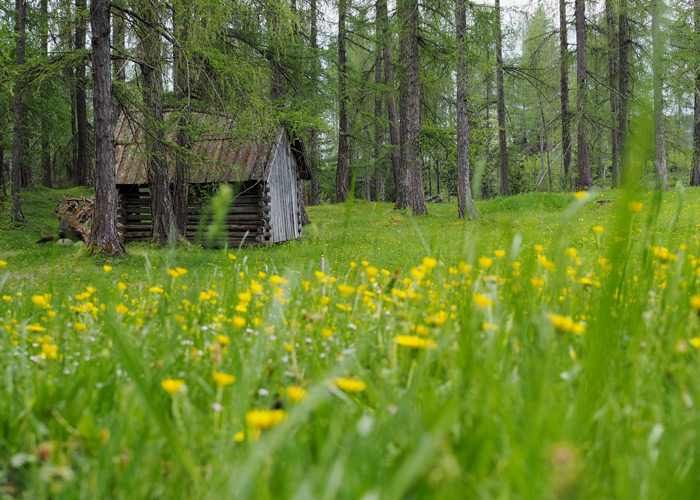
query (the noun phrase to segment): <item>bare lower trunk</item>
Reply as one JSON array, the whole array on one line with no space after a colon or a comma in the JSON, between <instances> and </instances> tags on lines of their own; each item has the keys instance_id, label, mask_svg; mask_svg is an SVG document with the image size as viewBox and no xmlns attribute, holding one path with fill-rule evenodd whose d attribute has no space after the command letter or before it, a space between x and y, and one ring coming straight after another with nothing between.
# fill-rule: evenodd
<instances>
[{"instance_id":1,"label":"bare lower trunk","mask_svg":"<svg viewBox=\"0 0 700 500\"><path fill-rule=\"evenodd\" d=\"M77 64L76 69L76 88L75 92L77 123L77 135L78 143L77 150L76 183L79 185L89 185L91 182L91 168L89 136L89 127L87 115L86 90L87 86L86 69L85 59L80 59ZM75 49L81 51L85 49L86 35L86 0L76 0L76 12L77 22L75 32Z\"/></svg>"},{"instance_id":2,"label":"bare lower trunk","mask_svg":"<svg viewBox=\"0 0 700 500\"><path fill-rule=\"evenodd\" d=\"M508 164L506 138L505 123L505 114L503 70L502 49L501 17L500 0L495 0L495 19L496 41L496 52L497 94L497 115L499 131L499 158L501 195L505 196L511 194L508 171Z\"/></svg>"},{"instance_id":3,"label":"bare lower trunk","mask_svg":"<svg viewBox=\"0 0 700 500\"><path fill-rule=\"evenodd\" d=\"M611 107L611 111L613 119L613 125L611 129L611 163L612 183L613 187L619 185L620 173L620 149L621 137L620 130L617 123L619 112L619 96L616 83L617 82L618 62L617 37L615 26L615 18L613 4L613 0L606 0L605 5L608 36L608 82Z\"/></svg>"},{"instance_id":4,"label":"bare lower trunk","mask_svg":"<svg viewBox=\"0 0 700 500\"><path fill-rule=\"evenodd\" d=\"M21 207L20 196L22 161L22 121L23 117L22 94L24 83L21 79L22 72L20 71L17 77L17 83L14 98L14 120L13 147L11 180L12 182L12 212L11 221L15 223L19 223L24 221L24 217ZM20 67L24 65L25 59L25 34L26 12L26 0L16 0L17 20L16 28L17 38L17 66Z\"/></svg>"},{"instance_id":5,"label":"bare lower trunk","mask_svg":"<svg viewBox=\"0 0 700 500\"><path fill-rule=\"evenodd\" d=\"M590 165L590 155L585 123L588 110L587 99L587 65L586 42L585 5L585 0L576 0L575 4L576 10L577 65L577 86L578 90L577 99L577 116L578 114L577 135L578 150L577 154L578 174L578 184L581 189L589 189L593 187L593 182Z\"/></svg>"},{"instance_id":6,"label":"bare lower trunk","mask_svg":"<svg viewBox=\"0 0 700 500\"><path fill-rule=\"evenodd\" d=\"M117 93L120 93L125 82L125 70L124 66L126 61L124 54L126 47L125 37L126 33L126 27L124 18L121 12L117 15L113 15L113 39L112 44L114 48L113 63L113 69L112 73L114 82L112 95L113 105L113 120L116 125L121 110Z\"/></svg>"},{"instance_id":7,"label":"bare lower trunk","mask_svg":"<svg viewBox=\"0 0 700 500\"><path fill-rule=\"evenodd\" d=\"M173 190L173 213L178 234L185 237L187 232L187 212L191 156L190 119L190 96L189 61L182 45L173 47L174 71L174 89L180 113L177 122L177 153L175 157L175 174ZM173 27L181 44L187 42L188 36L188 26L190 18L189 9L185 6L179 6L173 13Z\"/></svg>"},{"instance_id":8,"label":"bare lower trunk","mask_svg":"<svg viewBox=\"0 0 700 500\"><path fill-rule=\"evenodd\" d=\"M112 102L111 92L112 88L110 58L110 8L108 0L91 0L92 58L95 153L95 204L89 245L96 251L113 255L125 253L124 245L117 231L117 220L118 198L115 181L115 163L113 133Z\"/></svg>"},{"instance_id":9,"label":"bare lower trunk","mask_svg":"<svg viewBox=\"0 0 700 500\"><path fill-rule=\"evenodd\" d=\"M378 179L382 174L384 167L381 157L383 142L383 128L382 124L383 112L383 108L382 95L377 91L375 94L375 100L374 145L374 167L375 189L378 188ZM382 28L380 20L381 12L381 8L380 1L377 1L375 5L376 18L375 31L376 46L375 49L376 54L375 59L375 84L376 88L380 87L382 83L383 69L382 65L383 61L381 48ZM375 190L375 196L378 201L380 199Z\"/></svg>"},{"instance_id":10,"label":"bare lower trunk","mask_svg":"<svg viewBox=\"0 0 700 500\"><path fill-rule=\"evenodd\" d=\"M162 245L174 241L176 234L175 221L170 191L164 141L163 117L161 95L162 82L161 77L161 46L159 34L154 30L147 30L142 36L141 44L144 60L141 65L143 102L146 108L146 112L144 117L146 154L148 159L148 166L147 173L149 192L151 199L151 210L153 230L153 240L155 244ZM156 25L158 17L154 5L146 4L143 10L143 16L151 25Z\"/></svg>"},{"instance_id":11,"label":"bare lower trunk","mask_svg":"<svg viewBox=\"0 0 700 500\"><path fill-rule=\"evenodd\" d=\"M318 174L319 162L318 133L316 129L312 129L309 134L311 174L311 184L309 196L309 206L318 205L320 200L320 190ZM313 53L312 70L312 81L316 82L320 73L318 46L317 38L318 34L317 25L317 0L311 0L310 5L311 27L310 28L312 55ZM314 97L317 95L317 89L314 83L313 93Z\"/></svg>"},{"instance_id":12,"label":"bare lower trunk","mask_svg":"<svg viewBox=\"0 0 700 500\"><path fill-rule=\"evenodd\" d=\"M628 102L629 72L628 68L629 46L629 22L627 16L627 0L620 0L619 5L620 12L619 13L618 48L619 52L618 89L619 102L618 125L620 136L620 166L618 179L613 178L613 187L617 187L624 182L628 168L629 138L628 121Z\"/></svg>"},{"instance_id":13,"label":"bare lower trunk","mask_svg":"<svg viewBox=\"0 0 700 500\"><path fill-rule=\"evenodd\" d=\"M457 180L458 208L458 216L461 220L467 215L470 220L479 216L473 202L470 183L470 151L468 109L468 66L466 32L466 0L455 0L456 37L457 57Z\"/></svg>"},{"instance_id":14,"label":"bare lower trunk","mask_svg":"<svg viewBox=\"0 0 700 500\"><path fill-rule=\"evenodd\" d=\"M43 185L50 188L52 186L51 165L51 157L49 139L49 124L48 120L43 120L41 124L41 161L43 177L42 182ZM44 58L48 57L48 0L41 0L40 4L41 14L41 53ZM41 88L42 98L48 99L44 84Z\"/></svg>"},{"instance_id":15,"label":"bare lower trunk","mask_svg":"<svg viewBox=\"0 0 700 500\"><path fill-rule=\"evenodd\" d=\"M664 43L662 39L662 31L660 28L660 18L662 14L663 7L662 0L653 0L652 13L653 78L654 80L654 88L653 92L654 100L655 157L655 171L656 185L657 189L665 188L667 184L667 172L664 117L662 80Z\"/></svg>"},{"instance_id":16,"label":"bare lower trunk","mask_svg":"<svg viewBox=\"0 0 700 500\"><path fill-rule=\"evenodd\" d=\"M347 113L346 74L345 31L345 21L347 5L347 0L340 0L338 6L339 15L338 28L338 88L339 112L338 153L336 175L336 198L337 202L345 202L348 190L347 181L348 145L347 139L348 123Z\"/></svg>"},{"instance_id":17,"label":"bare lower trunk","mask_svg":"<svg viewBox=\"0 0 700 500\"><path fill-rule=\"evenodd\" d=\"M694 110L693 133L693 154L692 167L690 181L690 186L700 186L700 93L700 65L696 65L694 80ZM693 10L694 16L694 29L696 37L696 51L700 51L700 0L694 0L694 6Z\"/></svg>"},{"instance_id":18,"label":"bare lower trunk","mask_svg":"<svg viewBox=\"0 0 700 500\"><path fill-rule=\"evenodd\" d=\"M403 167L407 171L409 183L409 202L413 215L420 215L427 214L420 158L420 148L419 144L420 132L419 51L418 45L419 9L417 0L400 0L397 4L397 9L401 25L400 45L402 62L407 66L402 75L400 92L401 98L401 154Z\"/></svg>"}]
</instances>

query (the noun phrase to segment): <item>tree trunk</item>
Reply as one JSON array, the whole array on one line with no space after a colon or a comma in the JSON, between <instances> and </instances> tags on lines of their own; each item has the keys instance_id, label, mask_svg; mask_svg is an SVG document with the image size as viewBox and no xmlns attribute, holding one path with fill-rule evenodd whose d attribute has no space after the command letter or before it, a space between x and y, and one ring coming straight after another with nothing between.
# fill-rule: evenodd
<instances>
[{"instance_id":1,"label":"tree trunk","mask_svg":"<svg viewBox=\"0 0 700 500\"><path fill-rule=\"evenodd\" d=\"M320 200L319 171L319 164L318 131L313 127L309 133L311 174L311 188L309 198L309 205L318 205ZM317 98L317 89L316 84L320 73L318 43L317 39L318 35L317 22L317 0L311 0L310 5L310 14L311 18L310 35L313 61L312 62L312 69L313 97Z\"/></svg>"},{"instance_id":2,"label":"tree trunk","mask_svg":"<svg viewBox=\"0 0 700 500\"><path fill-rule=\"evenodd\" d=\"M174 241L176 234L175 219L170 191L164 142L163 117L161 95L162 82L161 77L161 41L157 30L143 27L141 42L143 57L141 68L143 101L146 108L144 119L145 135L145 145L148 162L147 176L148 180L153 229L153 240L155 244L162 245ZM141 14L150 26L157 26L158 18L155 5L144 2Z\"/></svg>"},{"instance_id":3,"label":"tree trunk","mask_svg":"<svg viewBox=\"0 0 700 500\"><path fill-rule=\"evenodd\" d=\"M590 155L585 123L588 112L587 97L587 66L586 43L585 0L576 0L575 4L576 14L577 63L577 117L578 121L577 128L577 141L578 149L577 153L578 175L578 184L581 189L591 189L593 186L593 182L590 165Z\"/></svg>"},{"instance_id":4,"label":"tree trunk","mask_svg":"<svg viewBox=\"0 0 700 500\"><path fill-rule=\"evenodd\" d=\"M628 101L629 73L628 66L629 44L629 22L627 16L627 0L619 0L619 25L618 34L619 38L618 43L619 56L618 85L619 110L618 119L618 127L620 135L620 166L618 179L613 178L613 187L617 187L624 182L628 168L629 139L628 120Z\"/></svg>"},{"instance_id":5,"label":"tree trunk","mask_svg":"<svg viewBox=\"0 0 700 500\"><path fill-rule=\"evenodd\" d=\"M271 97L274 102L284 98L286 94L286 85L284 75L281 64L281 56L283 48L283 40L281 39L280 16L278 11L279 5L277 1L267 1L266 12L267 20L269 24L270 32L268 36L270 41L270 48L268 52L268 59L272 75L271 88Z\"/></svg>"},{"instance_id":6,"label":"tree trunk","mask_svg":"<svg viewBox=\"0 0 700 500\"><path fill-rule=\"evenodd\" d=\"M700 186L700 64L696 64L694 72L694 87L693 91L694 99L693 143L693 154L692 167L690 181L690 186ZM694 0L693 4L694 24L696 52L700 54L700 0Z\"/></svg>"},{"instance_id":7,"label":"tree trunk","mask_svg":"<svg viewBox=\"0 0 700 500\"><path fill-rule=\"evenodd\" d=\"M663 14L663 0L653 0L652 15L653 81L654 111L655 150L655 171L656 185L657 189L664 189L667 185L667 171L664 114L663 99L663 70L664 44L662 31L660 27L661 18Z\"/></svg>"},{"instance_id":8,"label":"tree trunk","mask_svg":"<svg viewBox=\"0 0 700 500\"><path fill-rule=\"evenodd\" d=\"M76 87L75 92L77 123L77 154L76 183L85 186L90 184L91 178L91 168L89 136L89 128L87 114L86 93L87 81L85 60L81 58L78 62L75 69L76 79ZM76 51L81 51L85 50L86 34L87 11L86 0L76 0L76 14L75 47Z\"/></svg>"},{"instance_id":9,"label":"tree trunk","mask_svg":"<svg viewBox=\"0 0 700 500\"><path fill-rule=\"evenodd\" d=\"M501 15L500 0L495 0L495 19L496 41L496 52L497 94L497 116L499 131L499 158L501 195L505 196L511 194L508 171L508 163L506 142L505 119L505 114L503 70L502 49Z\"/></svg>"},{"instance_id":10,"label":"tree trunk","mask_svg":"<svg viewBox=\"0 0 700 500\"><path fill-rule=\"evenodd\" d=\"M346 201L348 188L347 181L348 145L347 139L348 125L347 110L346 71L345 30L345 23L347 4L347 0L339 0L338 7L339 16L338 19L338 88L339 110L338 156L337 159L336 182L336 201L341 203Z\"/></svg>"},{"instance_id":11,"label":"tree trunk","mask_svg":"<svg viewBox=\"0 0 700 500\"><path fill-rule=\"evenodd\" d=\"M185 237L187 232L187 212L191 156L190 119L190 96L189 63L183 44L188 42L188 25L191 16L188 7L184 4L173 7L173 26L178 42L173 48L174 72L174 88L175 96L178 102L179 114L177 121L177 153L175 157L175 174L173 190L173 213L178 234Z\"/></svg>"},{"instance_id":12,"label":"tree trunk","mask_svg":"<svg viewBox=\"0 0 700 500\"><path fill-rule=\"evenodd\" d=\"M389 34L389 25L387 4L386 0L377 0L377 9L378 21L381 27L384 71L384 86L391 90L385 96L386 101L387 117L389 121L389 136L391 147L391 160L395 191L395 200L397 208L405 208L408 203L408 185L406 173L401 163L401 144L398 113L394 96L394 84L391 42Z\"/></svg>"},{"instance_id":13,"label":"tree trunk","mask_svg":"<svg viewBox=\"0 0 700 500\"><path fill-rule=\"evenodd\" d=\"M12 179L12 201L13 203L11 221L14 223L20 223L24 221L24 217L21 207L20 196L22 161L22 121L23 117L22 94L24 83L22 79L23 70L19 70L17 77L14 99L14 123L12 169L11 175ZM25 59L25 46L26 0L16 0L17 20L16 28L17 38L17 64L18 68L24 65Z\"/></svg>"},{"instance_id":14,"label":"tree trunk","mask_svg":"<svg viewBox=\"0 0 700 500\"><path fill-rule=\"evenodd\" d=\"M420 160L420 104L418 34L419 26L419 6L417 0L398 0L397 5L397 13L401 23L400 49L402 62L407 66L402 75L400 88L401 104L400 108L401 116L401 146L402 167L407 171L409 190L409 202L413 215L422 215L427 213Z\"/></svg>"},{"instance_id":15,"label":"tree trunk","mask_svg":"<svg viewBox=\"0 0 700 500\"><path fill-rule=\"evenodd\" d=\"M43 177L42 182L43 186L48 187L52 187L51 165L51 157L49 141L49 120L43 120L41 124L41 161ZM44 58L48 57L48 0L41 0L40 4L41 16L41 38L40 42L41 48L41 53ZM41 89L42 97L47 100L46 86L42 85Z\"/></svg>"},{"instance_id":16,"label":"tree trunk","mask_svg":"<svg viewBox=\"0 0 700 500\"><path fill-rule=\"evenodd\" d=\"M381 157L383 142L383 125L382 127L383 109L382 94L378 91L375 92L375 100L374 145L375 196L377 201L381 200L377 191L379 186L378 181L379 177L383 176L384 164ZM375 88L379 89L382 83L383 68L382 47L382 41L383 34L381 22L381 0L377 0L375 4L376 21L375 24L375 50L376 54L375 59Z\"/></svg>"},{"instance_id":17,"label":"tree trunk","mask_svg":"<svg viewBox=\"0 0 700 500\"><path fill-rule=\"evenodd\" d=\"M113 106L113 121L116 126L121 110L118 96L114 95L121 92L122 88L125 83L125 64L126 60L123 55L126 50L126 24L122 12L112 16L113 22L113 37L112 46L114 47L113 62L113 90L112 94Z\"/></svg>"},{"instance_id":18,"label":"tree trunk","mask_svg":"<svg viewBox=\"0 0 700 500\"><path fill-rule=\"evenodd\" d=\"M110 0L91 0L90 13L92 36L92 58L95 160L96 167L94 179L95 191L95 201L92 227L90 237L90 245L96 251L112 255L125 254L125 248L117 230L118 197L115 180L115 159L113 135L112 100L111 94L112 88L110 58Z\"/></svg>"},{"instance_id":19,"label":"tree trunk","mask_svg":"<svg viewBox=\"0 0 700 500\"><path fill-rule=\"evenodd\" d=\"M455 0L456 45L457 49L457 135L457 181L458 203L458 217L462 220L465 216L465 211L470 220L479 216L473 202L470 184L470 149L468 111L468 65L466 31L466 0Z\"/></svg>"},{"instance_id":20,"label":"tree trunk","mask_svg":"<svg viewBox=\"0 0 700 500\"><path fill-rule=\"evenodd\" d=\"M6 180L4 158L4 150L2 142L2 130L0 130L0 201L4 201L6 196Z\"/></svg>"},{"instance_id":21,"label":"tree trunk","mask_svg":"<svg viewBox=\"0 0 700 500\"><path fill-rule=\"evenodd\" d=\"M616 122L618 121L620 101L617 86L618 59L617 36L615 28L615 19L613 5L613 0L606 0L605 5L608 36L608 81L613 125L611 128L611 159L612 187L619 186L620 172L620 152L621 134Z\"/></svg>"}]
</instances>

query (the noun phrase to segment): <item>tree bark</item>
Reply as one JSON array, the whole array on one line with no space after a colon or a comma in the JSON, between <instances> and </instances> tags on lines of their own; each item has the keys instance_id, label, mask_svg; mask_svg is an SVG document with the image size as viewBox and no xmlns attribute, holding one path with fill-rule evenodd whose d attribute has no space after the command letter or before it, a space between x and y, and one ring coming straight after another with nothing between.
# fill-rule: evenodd
<instances>
[{"instance_id":1,"label":"tree bark","mask_svg":"<svg viewBox=\"0 0 700 500\"><path fill-rule=\"evenodd\" d=\"M118 94L125 83L125 69L124 65L126 61L123 54L126 49L126 25L122 13L112 14L113 24L113 37L112 44L114 51L112 59L113 65L113 90L112 94L113 106L113 121L116 126L121 110L118 97L114 94Z\"/></svg>"},{"instance_id":2,"label":"tree bark","mask_svg":"<svg viewBox=\"0 0 700 500\"><path fill-rule=\"evenodd\" d=\"M42 182L43 186L52 188L51 156L49 140L49 120L43 120L41 126L41 162L43 175ZM41 0L40 4L41 16L41 53L44 58L48 57L48 0ZM47 98L45 86L42 86L42 94L45 99Z\"/></svg>"},{"instance_id":3,"label":"tree bark","mask_svg":"<svg viewBox=\"0 0 700 500\"><path fill-rule=\"evenodd\" d=\"M466 0L455 0L455 15L457 58L457 100L456 104L457 110L457 183L458 205L458 216L461 220L467 215L470 221L479 215L474 205L471 192L470 179L470 149L468 111L468 67L466 29Z\"/></svg>"},{"instance_id":4,"label":"tree bark","mask_svg":"<svg viewBox=\"0 0 700 500\"><path fill-rule=\"evenodd\" d=\"M696 64L694 72L694 87L693 91L694 99L693 141L693 154L692 167L690 181L690 186L700 186L700 64ZM696 52L700 54L700 0L694 0L693 5L694 24Z\"/></svg>"},{"instance_id":5,"label":"tree bark","mask_svg":"<svg viewBox=\"0 0 700 500\"><path fill-rule=\"evenodd\" d=\"M628 122L629 76L628 64L629 50L629 23L627 15L627 0L619 0L619 11L618 48L619 52L618 65L618 93L619 103L618 126L620 137L620 166L618 178L613 177L613 187L618 187L624 182L628 168L629 138Z\"/></svg>"},{"instance_id":6,"label":"tree bark","mask_svg":"<svg viewBox=\"0 0 700 500\"><path fill-rule=\"evenodd\" d=\"M178 102L177 137L176 136L177 151L175 158L175 174L173 190L173 210L176 227L179 235L185 237L187 232L187 212L191 156L190 119L190 96L189 65L184 45L188 39L188 26L190 18L189 10L185 3L173 7L173 28L179 43L173 47L174 73L174 88L175 96Z\"/></svg>"},{"instance_id":7,"label":"tree bark","mask_svg":"<svg viewBox=\"0 0 700 500\"><path fill-rule=\"evenodd\" d=\"M319 164L318 131L313 127L309 134L310 149L311 177L311 187L309 197L309 206L318 205L320 200L319 171ZM318 50L317 7L317 0L310 0L310 42L313 56L312 69L313 98L317 98L317 90L316 83L319 77L320 71L319 59L320 55Z\"/></svg>"},{"instance_id":8,"label":"tree bark","mask_svg":"<svg viewBox=\"0 0 700 500\"><path fill-rule=\"evenodd\" d=\"M23 72L20 70L17 75L14 99L14 120L13 143L12 168L11 174L12 188L12 212L11 221L14 223L21 223L25 219L22 211L20 198L22 159L22 125L23 113L22 96L24 83L21 76ZM26 0L16 0L17 20L16 26L17 40L17 66L20 67L24 65L25 59L25 48Z\"/></svg>"},{"instance_id":9,"label":"tree bark","mask_svg":"<svg viewBox=\"0 0 700 500\"><path fill-rule=\"evenodd\" d=\"M615 186L619 185L620 173L620 158L621 132L617 123L619 112L620 101L617 86L618 58L617 35L615 28L615 18L613 4L613 0L606 0L605 5L607 27L608 43L608 81L611 110L613 122L611 129L611 163L612 185Z\"/></svg>"},{"instance_id":10,"label":"tree bark","mask_svg":"<svg viewBox=\"0 0 700 500\"><path fill-rule=\"evenodd\" d=\"M141 69L143 99L146 110L144 118L145 136L145 144L148 167L147 174L151 206L153 240L155 244L160 245L173 242L176 235L175 219L170 191L167 164L164 143L163 117L161 95L162 84L161 75L161 41L157 30L149 27L142 26L141 41L143 60L140 65ZM158 22L157 7L153 4L144 1L142 15L147 23L151 26L156 26Z\"/></svg>"},{"instance_id":11,"label":"tree bark","mask_svg":"<svg viewBox=\"0 0 700 500\"><path fill-rule=\"evenodd\" d=\"M495 18L496 42L496 52L497 94L497 116L499 131L499 158L501 195L505 196L511 194L508 171L508 164L506 138L505 121L504 85L503 76L502 44L501 15L500 0L495 0Z\"/></svg>"},{"instance_id":12,"label":"tree bark","mask_svg":"<svg viewBox=\"0 0 700 500\"><path fill-rule=\"evenodd\" d=\"M90 152L89 127L87 115L86 94L87 81L86 74L86 65L84 59L80 58L75 68L76 82L75 94L76 106L77 130L77 155L76 182L79 185L89 185L91 180L91 167ZM75 47L76 51L81 51L85 49L86 36L87 9L86 0L76 0L76 14Z\"/></svg>"},{"instance_id":13,"label":"tree bark","mask_svg":"<svg viewBox=\"0 0 700 500\"><path fill-rule=\"evenodd\" d=\"M111 94L112 88L110 58L110 0L91 0L90 9L92 36L92 61L95 150L95 201L92 227L90 237L90 246L96 251L112 255L117 255L125 253L124 245L117 231L118 194L116 189L114 144L113 137L112 98Z\"/></svg>"},{"instance_id":14,"label":"tree bark","mask_svg":"<svg viewBox=\"0 0 700 500\"><path fill-rule=\"evenodd\" d=\"M655 141L655 167L656 189L664 189L667 185L667 171L664 114L663 99L663 79L662 74L663 70L664 44L662 32L660 25L663 7L663 0L653 0L652 11L652 25L653 75L654 119Z\"/></svg>"},{"instance_id":15,"label":"tree bark","mask_svg":"<svg viewBox=\"0 0 700 500\"><path fill-rule=\"evenodd\" d=\"M577 141L578 149L577 153L578 175L578 184L581 189L589 189L593 187L593 182L590 165L590 155L585 123L588 111L587 98L587 65L586 42L585 0L576 0L575 4L576 14L577 63L577 86L578 90L577 95Z\"/></svg>"},{"instance_id":16,"label":"tree bark","mask_svg":"<svg viewBox=\"0 0 700 500\"><path fill-rule=\"evenodd\" d=\"M377 15L381 33L384 82L385 87L390 90L385 96L391 148L390 154L395 191L395 200L397 208L403 208L407 207L408 191L408 186L406 174L401 164L401 146L398 113L394 96L394 84L391 39L389 29L388 9L386 0L377 0Z\"/></svg>"},{"instance_id":17,"label":"tree bark","mask_svg":"<svg viewBox=\"0 0 700 500\"><path fill-rule=\"evenodd\" d=\"M336 175L336 201L341 203L346 201L348 189L347 180L348 144L347 139L348 125L347 110L346 69L345 32L345 22L347 6L347 0L339 0L338 5L338 87L339 113L338 152Z\"/></svg>"},{"instance_id":18,"label":"tree bark","mask_svg":"<svg viewBox=\"0 0 700 500\"><path fill-rule=\"evenodd\" d=\"M374 148L374 176L376 181L383 175L384 165L381 159L381 155L383 143L383 135L384 133L382 124L383 112L383 105L382 94L377 91L375 97ZM383 57L382 50L383 46L382 39L384 35L382 30L381 17L381 0L377 0L375 4L376 21L375 24L375 49L376 53L375 60L375 88L379 88L382 83L383 71ZM379 202L379 193L375 190L375 197ZM375 188L378 190L379 183L376 182Z\"/></svg>"},{"instance_id":19,"label":"tree bark","mask_svg":"<svg viewBox=\"0 0 700 500\"><path fill-rule=\"evenodd\" d=\"M427 214L420 158L420 104L418 35L419 27L419 5L417 0L398 0L397 5L397 11L401 24L400 46L402 62L408 67L402 73L400 93L401 99L401 151L402 163L407 172L409 189L409 202L413 215L422 215Z\"/></svg>"}]
</instances>

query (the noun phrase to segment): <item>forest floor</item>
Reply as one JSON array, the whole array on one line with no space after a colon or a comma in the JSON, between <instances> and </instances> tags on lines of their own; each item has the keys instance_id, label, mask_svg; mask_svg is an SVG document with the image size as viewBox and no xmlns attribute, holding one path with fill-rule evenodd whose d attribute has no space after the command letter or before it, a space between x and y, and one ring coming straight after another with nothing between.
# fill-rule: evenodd
<instances>
[{"instance_id":1,"label":"forest floor","mask_svg":"<svg viewBox=\"0 0 700 500\"><path fill-rule=\"evenodd\" d=\"M128 246L126 258L94 258L81 248L33 244L38 237L56 232L55 206L61 196L89 194L83 190L56 191L39 188L24 191L23 204L28 223L19 229L0 219L0 497L12 498L467 498L696 498L700 496L700 189L660 193L615 191L598 194L531 194L477 202L482 220L457 221L455 204L429 205L429 215L415 218L389 205L361 201L308 208L311 221L302 240L263 248L214 250L186 247L157 249L145 244ZM597 204L600 196L615 202Z\"/></svg>"}]
</instances>

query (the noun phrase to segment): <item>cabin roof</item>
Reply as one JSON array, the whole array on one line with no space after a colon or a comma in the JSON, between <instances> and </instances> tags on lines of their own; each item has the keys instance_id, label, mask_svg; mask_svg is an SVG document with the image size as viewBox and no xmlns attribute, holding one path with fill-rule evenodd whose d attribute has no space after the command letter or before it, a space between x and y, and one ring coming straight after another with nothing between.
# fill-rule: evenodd
<instances>
[{"instance_id":1,"label":"cabin roof","mask_svg":"<svg viewBox=\"0 0 700 500\"><path fill-rule=\"evenodd\" d=\"M274 126L268 133L259 135L254 138L248 137L238 131L236 125L226 117L200 113L191 113L190 118L193 139L189 183L239 182L266 179L277 147L281 144L282 134L286 133L297 164L297 171L301 178L310 179L310 170L308 158L303 143L299 138L291 137L283 125ZM122 115L115 130L115 158L116 184L147 184L147 168L144 130L136 118L132 118ZM167 163L169 179L173 183L175 174L175 137L176 125L170 114L166 113L164 119L166 126L165 140L168 157Z\"/></svg>"}]
</instances>

